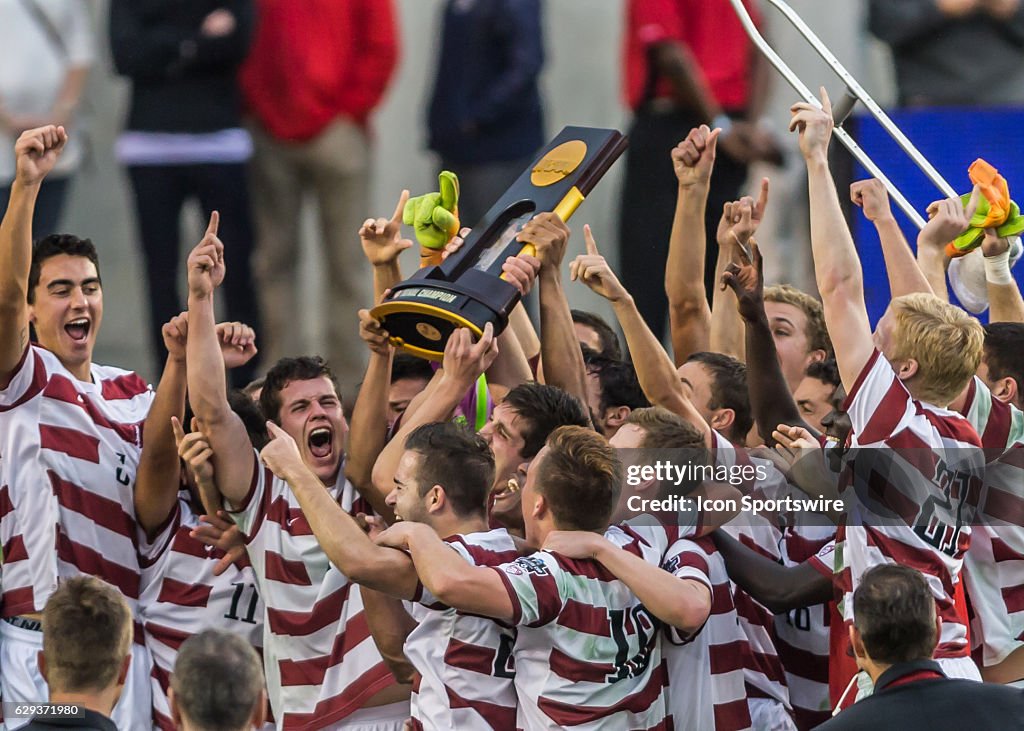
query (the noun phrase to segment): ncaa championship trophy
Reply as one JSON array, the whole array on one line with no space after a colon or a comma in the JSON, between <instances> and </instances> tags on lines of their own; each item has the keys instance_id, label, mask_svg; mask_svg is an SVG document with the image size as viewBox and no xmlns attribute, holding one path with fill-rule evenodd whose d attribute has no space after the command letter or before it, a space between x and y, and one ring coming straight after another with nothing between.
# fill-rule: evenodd
<instances>
[{"instance_id":1,"label":"ncaa championship trophy","mask_svg":"<svg viewBox=\"0 0 1024 731\"><path fill-rule=\"evenodd\" d=\"M488 322L492 323L496 336L506 327L509 314L521 298L519 292L502 278L502 265L508 256L535 253L534 246L515 241L516 237L529 220L539 213L552 211L566 222L627 147L626 138L616 130L566 126L548 145L535 161L502 196L475 226L460 250L438 265L425 267L394 287L386 300L370 311L389 334L391 345L426 359L441 360L449 336L456 328L467 327L479 338Z\"/></svg>"}]
</instances>

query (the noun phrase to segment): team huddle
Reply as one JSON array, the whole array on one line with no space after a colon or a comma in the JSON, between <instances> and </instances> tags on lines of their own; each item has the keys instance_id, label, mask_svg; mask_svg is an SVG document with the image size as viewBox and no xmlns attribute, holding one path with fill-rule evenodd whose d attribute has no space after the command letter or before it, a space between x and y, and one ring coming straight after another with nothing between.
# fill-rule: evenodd
<instances>
[{"instance_id":1,"label":"team huddle","mask_svg":"<svg viewBox=\"0 0 1024 731\"><path fill-rule=\"evenodd\" d=\"M873 331L865 307L861 266L828 165L832 110L824 94L821 107L796 103L791 118L808 171L812 252L820 301L788 285L765 287L756 233L769 193L727 204L718 231L720 288L709 305L704 289L705 209L719 130L695 128L671 153L679 185L666 277L673 354L666 353L584 226L585 252L564 266L571 231L554 213L539 213L517 236L537 251L505 261L503 276L524 294L538 288L539 333L521 304L502 333L455 331L438 366L398 353L368 309L357 313L368 366L357 394L342 394L328 364L317 356L284 357L244 390L230 390L228 372L254 357L258 333L241 322L216 323L215 308L232 245L219 239L217 213L187 260L188 309L162 327L168 356L156 390L132 372L91 362L104 309L97 250L89 240L61 234L30 241L35 194L68 140L62 126L29 130L16 142L17 175L0 231L0 685L4 703L45 700L49 691L35 659L44 645L43 609L59 585L82 573L103 579L127 599L134 622L131 658L112 717L120 729L177 728L168 697L179 649L189 637L213 628L239 636L262 654L269 727L287 729L617 729L813 729L871 693L857 592L875 567L898 563L922 572L935 605L931 654L946 676L1005 684L1024 681L1024 413L1024 301L1009 271L1009 242L989 231L983 242L992 325L985 326L948 301L943 248L968 227L976 200L935 202L914 254L897 227L879 181L855 183L850 194L879 232L893 300ZM359 233L379 299L401 279L403 193L393 218L368 218ZM609 301L628 350L601 317L569 309L566 282L577 282Z\"/></svg>"}]
</instances>

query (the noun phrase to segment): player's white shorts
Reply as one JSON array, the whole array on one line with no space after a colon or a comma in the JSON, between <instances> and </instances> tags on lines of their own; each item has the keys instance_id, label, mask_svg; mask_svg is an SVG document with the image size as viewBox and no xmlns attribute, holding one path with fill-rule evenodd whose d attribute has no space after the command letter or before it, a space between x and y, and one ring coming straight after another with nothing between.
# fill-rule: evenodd
<instances>
[{"instance_id":1,"label":"player's white shorts","mask_svg":"<svg viewBox=\"0 0 1024 731\"><path fill-rule=\"evenodd\" d=\"M783 704L773 698L747 698L753 731L798 731L794 720Z\"/></svg>"},{"instance_id":2,"label":"player's white shorts","mask_svg":"<svg viewBox=\"0 0 1024 731\"><path fill-rule=\"evenodd\" d=\"M0 695L5 702L39 702L49 700L48 687L38 668L38 656L43 648L43 635L41 631L15 626L4 620L0 620ZM132 643L132 660L126 683L119 700L113 711L112 718L119 729L148 729L152 727L152 708L150 682L151 660L150 654L144 646ZM6 719L6 730L12 731L28 723L27 719Z\"/></svg>"},{"instance_id":3,"label":"player's white shorts","mask_svg":"<svg viewBox=\"0 0 1024 731\"><path fill-rule=\"evenodd\" d=\"M396 703L361 709L349 715L342 721L330 727L328 731L403 731L405 721L410 718L410 705L408 701L402 701Z\"/></svg>"},{"instance_id":4,"label":"player's white shorts","mask_svg":"<svg viewBox=\"0 0 1024 731\"><path fill-rule=\"evenodd\" d=\"M973 660L967 656L958 658L943 658L935 660L948 678L955 679L964 679L982 682L981 674ZM859 701L873 693L874 685L866 672L861 671L856 675L858 688L856 700Z\"/></svg>"}]
</instances>

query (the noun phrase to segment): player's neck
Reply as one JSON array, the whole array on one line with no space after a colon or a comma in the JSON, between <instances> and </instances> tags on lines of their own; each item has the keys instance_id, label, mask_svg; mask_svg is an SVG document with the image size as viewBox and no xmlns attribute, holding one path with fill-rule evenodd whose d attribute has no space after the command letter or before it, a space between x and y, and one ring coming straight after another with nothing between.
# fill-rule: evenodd
<instances>
[{"instance_id":1,"label":"player's neck","mask_svg":"<svg viewBox=\"0 0 1024 731\"><path fill-rule=\"evenodd\" d=\"M444 515L438 516L432 521L434 529L440 537L446 538L456 535L462 535L488 531L487 521L483 516L462 518L450 511Z\"/></svg>"},{"instance_id":2,"label":"player's neck","mask_svg":"<svg viewBox=\"0 0 1024 731\"><path fill-rule=\"evenodd\" d=\"M84 361L72 363L61 360L62 364L66 369L76 380L88 383L92 383L92 377L91 370L92 364L91 358Z\"/></svg>"},{"instance_id":3,"label":"player's neck","mask_svg":"<svg viewBox=\"0 0 1024 731\"><path fill-rule=\"evenodd\" d=\"M539 550L543 548L545 542L550 533L560 529L549 519L545 519L537 522L532 542L536 542L535 548Z\"/></svg>"},{"instance_id":4,"label":"player's neck","mask_svg":"<svg viewBox=\"0 0 1024 731\"><path fill-rule=\"evenodd\" d=\"M51 691L49 700L51 704L74 705L83 707L110 718L113 708L116 703L121 691L121 687L116 685L97 693L77 692L67 692Z\"/></svg>"},{"instance_id":5,"label":"player's neck","mask_svg":"<svg viewBox=\"0 0 1024 731\"><path fill-rule=\"evenodd\" d=\"M862 669L868 674L871 679L873 684L877 683L880 676L892 666L891 664L877 663L869 659L862 658L860 662Z\"/></svg>"}]
</instances>

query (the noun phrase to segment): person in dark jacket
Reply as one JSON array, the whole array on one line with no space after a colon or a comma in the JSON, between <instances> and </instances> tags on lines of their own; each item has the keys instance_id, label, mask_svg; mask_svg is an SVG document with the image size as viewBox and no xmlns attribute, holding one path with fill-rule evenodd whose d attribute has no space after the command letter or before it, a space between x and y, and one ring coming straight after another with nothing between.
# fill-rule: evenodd
<instances>
[{"instance_id":1,"label":"person in dark jacket","mask_svg":"<svg viewBox=\"0 0 1024 731\"><path fill-rule=\"evenodd\" d=\"M473 226L524 170L544 141L543 112L538 80L544 61L540 0L448 0L445 7L437 71L428 119L429 147L440 155L442 167L460 175L460 214L464 225Z\"/></svg>"},{"instance_id":2,"label":"person in dark jacket","mask_svg":"<svg viewBox=\"0 0 1024 731\"><path fill-rule=\"evenodd\" d=\"M51 708L22 727L23 731L48 731L52 729L76 728L97 731L118 731L110 717L113 708L122 692L132 658L133 621L130 608L120 592L108 583L91 576L76 576L62 582L47 601L42 615L43 649L39 656L39 669L48 684Z\"/></svg>"},{"instance_id":3,"label":"person in dark jacket","mask_svg":"<svg viewBox=\"0 0 1024 731\"><path fill-rule=\"evenodd\" d=\"M851 641L860 669L869 675L874 684L874 692L817 728L823 731L848 731L856 729L890 729L931 731L996 730L1019 728L1024 724L1024 690L968 680L947 678L932 658L942 621L936 615L934 598L922 574L907 566L887 564L874 567L865 572L854 595L854 623L849 629Z\"/></svg>"},{"instance_id":4,"label":"person in dark jacket","mask_svg":"<svg viewBox=\"0 0 1024 731\"><path fill-rule=\"evenodd\" d=\"M241 321L260 331L258 305L249 262L254 240L245 166L252 153L252 140L241 124L242 100L236 77L251 45L255 16L252 0L111 0L109 21L111 44L116 71L132 80L132 95L126 128L117 142L117 158L129 169L145 262L150 304L150 334L153 351L160 359L166 355L161 334L162 325L183 310L177 287L179 266L179 218L187 200L197 199L206 220L214 210L221 212L219 235L231 251L232 274L226 287L227 319ZM242 385L254 377L257 363L253 361L232 376Z\"/></svg>"}]
</instances>

